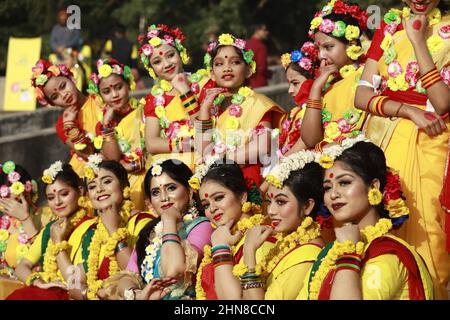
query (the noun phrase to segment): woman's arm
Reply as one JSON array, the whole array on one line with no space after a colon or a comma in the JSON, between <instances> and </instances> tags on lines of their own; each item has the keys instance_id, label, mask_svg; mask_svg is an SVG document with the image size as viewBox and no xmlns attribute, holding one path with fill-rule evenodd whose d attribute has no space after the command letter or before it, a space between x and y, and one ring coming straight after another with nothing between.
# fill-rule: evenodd
<instances>
[{"instance_id":1,"label":"woman's arm","mask_svg":"<svg viewBox=\"0 0 450 320\"><path fill-rule=\"evenodd\" d=\"M154 117L147 117L145 123L145 143L147 151L152 154L157 154L168 153L172 152L169 146L169 139L165 138L160 138L160 133L161 129L160 124L158 119Z\"/></svg>"},{"instance_id":2,"label":"woman's arm","mask_svg":"<svg viewBox=\"0 0 450 320\"><path fill-rule=\"evenodd\" d=\"M16 274L19 279L20 280L24 283L25 283L28 277L32 272L33 266L34 266L32 262L31 262L25 258L23 258L16 268L15 271Z\"/></svg>"},{"instance_id":3,"label":"woman's arm","mask_svg":"<svg viewBox=\"0 0 450 320\"><path fill-rule=\"evenodd\" d=\"M299 151L304 150L308 148L306 144L305 144L301 138L299 138L295 144L284 154L284 157L286 157L290 155Z\"/></svg>"},{"instance_id":4,"label":"woman's arm","mask_svg":"<svg viewBox=\"0 0 450 320\"><path fill-rule=\"evenodd\" d=\"M176 208L172 207L166 210L165 210L161 217L161 221L163 222L163 243L161 249L161 266L165 277L180 279L183 277L186 269L185 260L185 253L178 235L177 224L177 218L181 216L180 211ZM164 238L171 239L173 240L168 241Z\"/></svg>"}]
</instances>

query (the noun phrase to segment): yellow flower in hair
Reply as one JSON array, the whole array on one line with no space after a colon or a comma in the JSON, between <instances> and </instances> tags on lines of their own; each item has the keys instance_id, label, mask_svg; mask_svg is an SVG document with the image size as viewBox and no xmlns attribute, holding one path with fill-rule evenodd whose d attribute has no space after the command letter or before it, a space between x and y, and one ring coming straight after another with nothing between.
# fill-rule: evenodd
<instances>
[{"instance_id":1,"label":"yellow flower in hair","mask_svg":"<svg viewBox=\"0 0 450 320\"><path fill-rule=\"evenodd\" d=\"M242 206L242 211L243 213L247 213L251 212L252 207L252 203L248 202L245 202Z\"/></svg>"},{"instance_id":2,"label":"yellow flower in hair","mask_svg":"<svg viewBox=\"0 0 450 320\"><path fill-rule=\"evenodd\" d=\"M199 190L200 188L200 180L196 177L194 177L190 179L189 182L190 187L195 190Z\"/></svg>"},{"instance_id":3,"label":"yellow flower in hair","mask_svg":"<svg viewBox=\"0 0 450 320\"><path fill-rule=\"evenodd\" d=\"M86 149L87 145L86 144L78 143L74 145L74 149L78 151L82 151L82 150Z\"/></svg>"},{"instance_id":4,"label":"yellow flower in hair","mask_svg":"<svg viewBox=\"0 0 450 320\"><path fill-rule=\"evenodd\" d=\"M345 78L357 70L356 69L353 65L347 65L343 67L339 70L339 71L342 78Z\"/></svg>"},{"instance_id":5,"label":"yellow flower in hair","mask_svg":"<svg viewBox=\"0 0 450 320\"><path fill-rule=\"evenodd\" d=\"M149 66L147 70L152 79L156 79L157 78L155 73L153 69L153 68L150 67Z\"/></svg>"},{"instance_id":6,"label":"yellow flower in hair","mask_svg":"<svg viewBox=\"0 0 450 320\"><path fill-rule=\"evenodd\" d=\"M154 38L150 39L149 44L153 46L154 47L158 47L161 43L161 39L158 37L152 37Z\"/></svg>"},{"instance_id":7,"label":"yellow flower in hair","mask_svg":"<svg viewBox=\"0 0 450 320\"><path fill-rule=\"evenodd\" d=\"M188 57L187 52L185 48L180 54L181 59L183 64L187 64L189 61L189 55Z\"/></svg>"},{"instance_id":8,"label":"yellow flower in hair","mask_svg":"<svg viewBox=\"0 0 450 320\"><path fill-rule=\"evenodd\" d=\"M442 39L439 35L434 35L430 37L429 37L426 42L427 42L427 46L430 52L433 53L437 52L443 48L444 47L444 43Z\"/></svg>"},{"instance_id":9,"label":"yellow flower in hair","mask_svg":"<svg viewBox=\"0 0 450 320\"><path fill-rule=\"evenodd\" d=\"M131 191L130 187L125 187L123 191L123 195L124 199L129 199L131 195Z\"/></svg>"},{"instance_id":10,"label":"yellow flower in hair","mask_svg":"<svg viewBox=\"0 0 450 320\"><path fill-rule=\"evenodd\" d=\"M102 78L106 78L110 76L112 72L112 70L111 66L107 64L103 64L98 70L99 74Z\"/></svg>"},{"instance_id":11,"label":"yellow flower in hair","mask_svg":"<svg viewBox=\"0 0 450 320\"><path fill-rule=\"evenodd\" d=\"M250 65L249 65L252 72L253 75L256 71L256 63L255 61L251 61Z\"/></svg>"},{"instance_id":12,"label":"yellow flower in hair","mask_svg":"<svg viewBox=\"0 0 450 320\"><path fill-rule=\"evenodd\" d=\"M268 175L267 177L266 175L266 181L274 186L279 189L282 189L282 184L279 180L279 179L272 175Z\"/></svg>"},{"instance_id":13,"label":"yellow flower in hair","mask_svg":"<svg viewBox=\"0 0 450 320\"><path fill-rule=\"evenodd\" d=\"M60 69L56 66L53 65L49 67L48 70L49 71L53 73L55 77L56 76L59 76L60 74Z\"/></svg>"},{"instance_id":14,"label":"yellow flower in hair","mask_svg":"<svg viewBox=\"0 0 450 320\"><path fill-rule=\"evenodd\" d=\"M229 34L223 34L219 36L218 40L221 45L232 45L234 41L232 36Z\"/></svg>"},{"instance_id":15,"label":"yellow flower in hair","mask_svg":"<svg viewBox=\"0 0 450 320\"><path fill-rule=\"evenodd\" d=\"M319 161L319 163L323 168L328 169L332 167L334 162L333 163L333 159L330 156L326 155L322 155Z\"/></svg>"},{"instance_id":16,"label":"yellow flower in hair","mask_svg":"<svg viewBox=\"0 0 450 320\"><path fill-rule=\"evenodd\" d=\"M164 117L166 113L165 112L165 108L162 106L158 106L155 108L155 112L158 118L160 118Z\"/></svg>"},{"instance_id":17,"label":"yellow flower in hair","mask_svg":"<svg viewBox=\"0 0 450 320\"><path fill-rule=\"evenodd\" d=\"M311 21L311 25L310 29L313 30L317 29L321 24L323 20L323 18L321 17L316 17Z\"/></svg>"},{"instance_id":18,"label":"yellow flower in hair","mask_svg":"<svg viewBox=\"0 0 450 320\"><path fill-rule=\"evenodd\" d=\"M8 240L9 236L9 232L5 229L0 229L0 241L4 241Z\"/></svg>"},{"instance_id":19,"label":"yellow flower in hair","mask_svg":"<svg viewBox=\"0 0 450 320\"><path fill-rule=\"evenodd\" d=\"M386 206L385 204L385 208L389 213L389 217L392 218L398 218L409 214L409 210L405 203L403 199L400 198L395 200L390 200Z\"/></svg>"},{"instance_id":20,"label":"yellow flower in hair","mask_svg":"<svg viewBox=\"0 0 450 320\"><path fill-rule=\"evenodd\" d=\"M442 17L441 15L441 11L437 8L435 8L427 15L429 22L430 25L432 26L440 22Z\"/></svg>"},{"instance_id":21,"label":"yellow flower in hair","mask_svg":"<svg viewBox=\"0 0 450 320\"><path fill-rule=\"evenodd\" d=\"M49 176L47 175L45 175L41 178L42 180L45 184L51 184L53 183L53 179Z\"/></svg>"},{"instance_id":22,"label":"yellow flower in hair","mask_svg":"<svg viewBox=\"0 0 450 320\"><path fill-rule=\"evenodd\" d=\"M13 183L10 188L11 188L11 192L17 196L18 196L24 192L25 188L22 182L18 181L17 181Z\"/></svg>"},{"instance_id":23,"label":"yellow flower in hair","mask_svg":"<svg viewBox=\"0 0 450 320\"><path fill-rule=\"evenodd\" d=\"M166 92L171 91L173 87L171 83L166 80L162 79L160 83L160 87Z\"/></svg>"},{"instance_id":24,"label":"yellow flower in hair","mask_svg":"<svg viewBox=\"0 0 450 320\"><path fill-rule=\"evenodd\" d=\"M347 54L350 59L354 60L358 60L359 57L363 54L363 50L362 50L361 46L353 45L349 47L348 47L346 51Z\"/></svg>"},{"instance_id":25,"label":"yellow flower in hair","mask_svg":"<svg viewBox=\"0 0 450 320\"><path fill-rule=\"evenodd\" d=\"M240 125L239 120L234 116L232 116L228 118L226 122L226 129L229 130L236 130L238 129Z\"/></svg>"},{"instance_id":26,"label":"yellow flower in hair","mask_svg":"<svg viewBox=\"0 0 450 320\"><path fill-rule=\"evenodd\" d=\"M248 97L252 95L253 94L253 90L250 88L246 86L239 88L238 94L244 96L244 97Z\"/></svg>"},{"instance_id":27,"label":"yellow flower in hair","mask_svg":"<svg viewBox=\"0 0 450 320\"><path fill-rule=\"evenodd\" d=\"M345 34L345 38L350 41L354 39L357 39L360 35L360 29L356 26L350 25L346 27Z\"/></svg>"},{"instance_id":28,"label":"yellow flower in hair","mask_svg":"<svg viewBox=\"0 0 450 320\"><path fill-rule=\"evenodd\" d=\"M286 69L292 61L291 59L291 55L290 53L286 53L281 56L281 62L282 66Z\"/></svg>"},{"instance_id":29,"label":"yellow flower in hair","mask_svg":"<svg viewBox=\"0 0 450 320\"><path fill-rule=\"evenodd\" d=\"M388 33L389 34L386 34L380 46L381 49L386 50L391 46L393 39L392 40L392 35Z\"/></svg>"},{"instance_id":30,"label":"yellow flower in hair","mask_svg":"<svg viewBox=\"0 0 450 320\"><path fill-rule=\"evenodd\" d=\"M98 136L94 138L94 147L97 149L101 149L103 144L103 138L102 136Z\"/></svg>"},{"instance_id":31,"label":"yellow flower in hair","mask_svg":"<svg viewBox=\"0 0 450 320\"><path fill-rule=\"evenodd\" d=\"M133 91L131 92L135 91L136 87L136 83L133 79L130 84L130 91Z\"/></svg>"},{"instance_id":32,"label":"yellow flower in hair","mask_svg":"<svg viewBox=\"0 0 450 320\"><path fill-rule=\"evenodd\" d=\"M84 177L89 180L93 180L95 178L95 174L93 169L88 167L84 169Z\"/></svg>"}]
</instances>

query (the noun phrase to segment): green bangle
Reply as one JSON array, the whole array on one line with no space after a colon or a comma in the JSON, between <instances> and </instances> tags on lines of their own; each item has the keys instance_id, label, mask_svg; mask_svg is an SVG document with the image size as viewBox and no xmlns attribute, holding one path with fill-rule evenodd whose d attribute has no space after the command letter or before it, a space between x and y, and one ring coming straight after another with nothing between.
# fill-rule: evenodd
<instances>
[{"instance_id":1,"label":"green bangle","mask_svg":"<svg viewBox=\"0 0 450 320\"><path fill-rule=\"evenodd\" d=\"M117 246L116 251L115 249L115 253L118 253L128 246L127 242L121 241L123 242L120 242Z\"/></svg>"}]
</instances>

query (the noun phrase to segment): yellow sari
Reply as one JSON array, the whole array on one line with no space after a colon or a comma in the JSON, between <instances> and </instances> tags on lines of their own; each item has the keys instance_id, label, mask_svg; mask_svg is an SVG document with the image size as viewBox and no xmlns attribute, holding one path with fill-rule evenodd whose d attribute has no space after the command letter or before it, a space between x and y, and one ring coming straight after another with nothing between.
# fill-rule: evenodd
<instances>
[{"instance_id":1,"label":"yellow sari","mask_svg":"<svg viewBox=\"0 0 450 320\"><path fill-rule=\"evenodd\" d=\"M424 131L419 131L414 123L407 119L399 119L393 122L388 118L381 118L372 115L367 123L366 136L380 146L385 152L388 166L398 171L401 178L407 206L411 209L409 218L396 234L415 247L418 252L424 259L433 279L436 299L447 299L448 295L446 288L450 275L450 257L446 251L445 245L446 241L444 230L445 213L441 207L438 198L442 188L444 170L450 134L450 122L446 120L448 130L435 137L429 137ZM400 30L393 35L394 45L398 61L404 70L409 62L415 60L414 50L408 38L405 30ZM439 51L432 53L432 57L439 71L450 62L450 40L443 40L444 45ZM437 35L439 28L450 23L450 15L443 17L441 22L433 26L433 35ZM378 63L378 68L380 75L389 78L386 65L381 58ZM426 105L413 105L425 111Z\"/></svg>"}]
</instances>

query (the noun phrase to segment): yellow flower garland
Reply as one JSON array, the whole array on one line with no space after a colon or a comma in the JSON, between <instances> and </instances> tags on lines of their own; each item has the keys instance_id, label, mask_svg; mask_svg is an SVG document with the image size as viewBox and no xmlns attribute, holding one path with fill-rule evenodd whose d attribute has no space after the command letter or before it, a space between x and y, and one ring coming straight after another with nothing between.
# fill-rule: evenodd
<instances>
[{"instance_id":1,"label":"yellow flower garland","mask_svg":"<svg viewBox=\"0 0 450 320\"><path fill-rule=\"evenodd\" d=\"M335 269L337 259L344 254L351 253L363 254L366 246L370 244L373 240L388 233L392 227L392 223L390 219L382 218L377 222L375 226L368 226L361 231L361 234L363 241L359 241L356 245L350 241L346 241L342 243L336 241L322 261L311 282L309 288L309 300L318 300L319 294L322 284L329 272Z\"/></svg>"},{"instance_id":2,"label":"yellow flower garland","mask_svg":"<svg viewBox=\"0 0 450 320\"><path fill-rule=\"evenodd\" d=\"M206 265L213 263L212 262L211 246L207 245L204 248L204 256L199 267L197 272L196 279L197 279L195 288L196 294L196 300L206 300L206 295L204 290L201 284L203 269ZM243 234L245 234L247 230L251 229L254 225L261 224L265 221L266 217L261 214L257 214L249 218L245 218L238 221L232 229L232 234L239 230ZM233 254L235 251L235 246L230 249Z\"/></svg>"}]
</instances>

